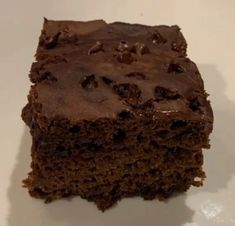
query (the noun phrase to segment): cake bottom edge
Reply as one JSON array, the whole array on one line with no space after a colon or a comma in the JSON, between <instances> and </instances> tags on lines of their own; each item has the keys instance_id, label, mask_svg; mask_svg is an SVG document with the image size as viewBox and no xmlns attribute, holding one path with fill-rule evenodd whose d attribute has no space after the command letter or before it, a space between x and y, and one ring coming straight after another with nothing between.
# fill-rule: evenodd
<instances>
[{"instance_id":1,"label":"cake bottom edge","mask_svg":"<svg viewBox=\"0 0 235 226\"><path fill-rule=\"evenodd\" d=\"M95 203L99 210L104 211L116 205L118 201L124 198L135 197L141 197L145 200L152 200L156 199L160 201L164 201L170 198L185 192L192 186L198 187L203 185L203 181L206 177L204 172L201 168L196 169L192 175L188 175L183 178L179 178L168 182L163 177L161 180L153 182L152 184L137 184L131 187L126 187L123 192L123 183L119 184L116 183L108 185L102 186L102 193L99 193L98 188L97 190L91 189L90 192L82 192L78 189L76 189L79 185L74 183L69 186L64 187L64 188L47 191L41 186L39 181L34 181L33 175L32 171L29 175L27 179L23 180L23 187L27 188L30 195L35 198L42 199L47 203L63 198L71 198L76 196L80 196L82 198Z\"/></svg>"}]
</instances>

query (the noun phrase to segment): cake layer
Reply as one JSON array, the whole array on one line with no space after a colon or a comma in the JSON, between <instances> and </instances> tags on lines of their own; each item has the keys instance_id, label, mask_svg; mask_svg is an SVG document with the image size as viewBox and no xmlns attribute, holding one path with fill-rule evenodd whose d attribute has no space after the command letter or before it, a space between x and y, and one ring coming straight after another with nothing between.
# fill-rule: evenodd
<instances>
[{"instance_id":1,"label":"cake layer","mask_svg":"<svg viewBox=\"0 0 235 226\"><path fill-rule=\"evenodd\" d=\"M195 118L194 120L181 119L183 115L176 114L174 118L164 116L162 119L160 116L156 118L154 116L155 112L149 111L145 109L139 110L134 110L131 112L123 111L115 119L103 118L91 121L81 120L76 123L63 118L58 117L51 121L43 116L43 118L34 112L36 107L28 104L23 111L23 118L31 129L31 133L34 138L39 140L43 143L49 143L55 147L49 149L54 150L56 146L60 146L63 149L71 149L75 147L86 148L88 143L94 148L96 147L113 148L111 147L119 148L131 146L148 145L149 142L153 141L162 145L173 146L178 146L184 148L198 149L203 148L209 148L209 143L208 136L212 129L212 122L208 119Z\"/></svg>"},{"instance_id":2,"label":"cake layer","mask_svg":"<svg viewBox=\"0 0 235 226\"><path fill-rule=\"evenodd\" d=\"M195 150L176 148L171 148L157 145L156 143L151 143L148 149L136 148L132 148L119 150L85 150L69 151L74 154L67 156L52 156L48 157L45 150L35 142L32 148L32 171L25 183L28 188L32 196L45 199L49 201L66 196L80 195L82 197L96 202L99 208L103 210L111 205L120 198L129 196L140 195L146 198L166 198L174 193L187 190L191 185L200 186L205 175L202 169L203 158L201 150Z\"/></svg>"}]
</instances>

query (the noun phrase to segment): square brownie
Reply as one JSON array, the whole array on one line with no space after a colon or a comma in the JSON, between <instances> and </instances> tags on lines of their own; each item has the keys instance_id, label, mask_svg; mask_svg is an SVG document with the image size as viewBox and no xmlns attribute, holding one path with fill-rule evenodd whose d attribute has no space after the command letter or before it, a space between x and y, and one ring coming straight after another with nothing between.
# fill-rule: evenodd
<instances>
[{"instance_id":1,"label":"square brownie","mask_svg":"<svg viewBox=\"0 0 235 226\"><path fill-rule=\"evenodd\" d=\"M159 198L164 199L177 192L186 191L191 185L198 186L202 185L205 174L202 169L203 161L202 148L209 148L209 138L213 125L213 113L205 91L203 81L197 67L186 55L187 44L178 26L149 26L117 22L109 24L101 20L85 22L65 21L54 21L45 19L36 54L36 61L32 65L29 77L33 83L28 96L28 103L22 111L22 117L26 124L30 127L33 143L31 151L32 157L31 171L24 183L33 197L42 198L48 202L62 197L78 195L97 204L99 209L105 210L124 197L141 196L147 199Z\"/></svg>"}]
</instances>

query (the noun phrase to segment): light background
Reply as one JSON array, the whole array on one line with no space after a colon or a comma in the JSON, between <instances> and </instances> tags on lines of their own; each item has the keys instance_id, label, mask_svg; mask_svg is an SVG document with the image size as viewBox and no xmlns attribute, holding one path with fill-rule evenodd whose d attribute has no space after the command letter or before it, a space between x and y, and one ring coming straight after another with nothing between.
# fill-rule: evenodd
<instances>
[{"instance_id":1,"label":"light background","mask_svg":"<svg viewBox=\"0 0 235 226\"><path fill-rule=\"evenodd\" d=\"M135 0L67 0L27 0L0 0L0 147L1 151L0 164L0 226L128 226L156 226L215 226L230 226L235 225L235 144L234 130L235 122L235 5L235 0L143 0L139 1ZM203 188L192 188L187 194L178 196L165 203L154 201L143 201L137 198L123 200L114 208L104 213L99 212L94 205L78 198L74 198L70 201L63 200L46 205L41 201L30 198L25 189L21 188L21 181L26 175L29 170L30 158L30 136L20 117L22 107L25 103L30 84L27 76L34 55L44 16L50 19L88 20L101 18L109 21L119 21L141 23L153 25L160 24L177 24L181 27L189 45L188 54L197 64L204 78L206 90L211 94L210 98L214 110L215 120L214 130L211 137L212 149L205 151L205 168L208 177Z\"/></svg>"}]
</instances>

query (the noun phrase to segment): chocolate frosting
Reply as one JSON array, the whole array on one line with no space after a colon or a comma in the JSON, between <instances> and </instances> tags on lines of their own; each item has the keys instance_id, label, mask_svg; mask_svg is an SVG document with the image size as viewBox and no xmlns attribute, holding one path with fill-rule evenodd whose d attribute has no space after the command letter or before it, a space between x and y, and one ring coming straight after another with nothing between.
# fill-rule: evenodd
<instances>
[{"instance_id":1,"label":"chocolate frosting","mask_svg":"<svg viewBox=\"0 0 235 226\"><path fill-rule=\"evenodd\" d=\"M100 118L115 118L121 111L131 111L139 114L140 108L144 113L146 104L150 102L153 118L168 117L196 120L201 119L212 121L212 113L200 74L195 64L186 57L186 42L178 26L149 26L117 22L108 24L102 20L84 22L64 21L54 21L45 19L36 56L36 61L32 66L30 74L31 80L34 84L33 102L40 105L40 112L48 118L59 116L75 121L84 120L94 120Z\"/></svg>"}]
</instances>

